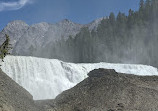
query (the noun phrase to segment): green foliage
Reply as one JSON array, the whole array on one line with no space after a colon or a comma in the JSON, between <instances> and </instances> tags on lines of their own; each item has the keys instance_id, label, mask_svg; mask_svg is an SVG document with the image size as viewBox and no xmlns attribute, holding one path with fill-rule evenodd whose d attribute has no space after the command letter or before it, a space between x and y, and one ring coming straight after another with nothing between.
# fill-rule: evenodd
<instances>
[{"instance_id":1,"label":"green foliage","mask_svg":"<svg viewBox=\"0 0 158 111\"><path fill-rule=\"evenodd\" d=\"M8 35L7 34L5 35L6 39L3 43L4 44L0 45L0 60L1 58L3 63L5 61L3 60L6 55L10 54L9 51L11 49L12 49L10 42L10 39Z\"/></svg>"}]
</instances>

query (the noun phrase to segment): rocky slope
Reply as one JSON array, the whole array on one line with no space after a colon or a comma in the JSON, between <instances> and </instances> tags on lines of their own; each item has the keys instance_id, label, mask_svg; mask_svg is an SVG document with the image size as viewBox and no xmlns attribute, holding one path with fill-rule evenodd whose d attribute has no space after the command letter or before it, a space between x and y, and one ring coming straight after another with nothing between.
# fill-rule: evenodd
<instances>
[{"instance_id":1,"label":"rocky slope","mask_svg":"<svg viewBox=\"0 0 158 111\"><path fill-rule=\"evenodd\" d=\"M102 69L92 70L89 74L88 73L89 77L71 89L63 92L63 93L57 96L55 100L41 101L36 102L41 106L45 107L46 109L60 111L157 111L158 109L158 77L156 76L140 76L123 74L115 72L115 70Z\"/></svg>"},{"instance_id":2,"label":"rocky slope","mask_svg":"<svg viewBox=\"0 0 158 111\"><path fill-rule=\"evenodd\" d=\"M3 73L1 69L0 70L0 111L43 111L43 110L37 107L34 102L32 97L25 89L20 86L10 78L4 73Z\"/></svg>"}]
</instances>

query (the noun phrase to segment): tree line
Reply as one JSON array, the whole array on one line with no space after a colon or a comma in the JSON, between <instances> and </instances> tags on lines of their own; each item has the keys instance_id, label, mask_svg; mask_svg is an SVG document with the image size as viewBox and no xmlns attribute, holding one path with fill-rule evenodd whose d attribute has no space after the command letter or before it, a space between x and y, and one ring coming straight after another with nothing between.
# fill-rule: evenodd
<instances>
[{"instance_id":1,"label":"tree line","mask_svg":"<svg viewBox=\"0 0 158 111\"><path fill-rule=\"evenodd\" d=\"M60 59L64 61L73 62L78 62L76 63L85 62L91 63L95 62L128 63L136 63L158 66L158 30L157 32L158 26L158 1L156 0L145 0L147 1L140 0L139 9L138 11L134 11L130 9L128 15L127 15L123 13L119 12L117 16L114 15L114 13L111 13L108 18L104 18L98 26L99 27L95 30L90 31L87 27L83 27L79 33L74 37L70 36L66 41L64 38L54 43L47 46L47 48L43 49L43 55L44 57L46 53L48 58L53 58Z\"/></svg>"}]
</instances>

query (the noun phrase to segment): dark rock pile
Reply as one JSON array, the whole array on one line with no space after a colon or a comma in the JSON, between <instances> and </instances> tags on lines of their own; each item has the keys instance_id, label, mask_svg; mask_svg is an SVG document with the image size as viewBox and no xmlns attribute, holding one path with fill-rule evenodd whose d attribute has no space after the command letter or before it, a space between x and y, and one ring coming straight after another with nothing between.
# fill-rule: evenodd
<instances>
[{"instance_id":1,"label":"dark rock pile","mask_svg":"<svg viewBox=\"0 0 158 111\"><path fill-rule=\"evenodd\" d=\"M57 96L55 100L51 100L47 101L49 108L49 109L53 109L57 111L158 111L158 77L156 76L140 76L132 75L117 73L113 70L109 69L98 69L91 71L88 75L89 77L71 89L68 90Z\"/></svg>"}]
</instances>

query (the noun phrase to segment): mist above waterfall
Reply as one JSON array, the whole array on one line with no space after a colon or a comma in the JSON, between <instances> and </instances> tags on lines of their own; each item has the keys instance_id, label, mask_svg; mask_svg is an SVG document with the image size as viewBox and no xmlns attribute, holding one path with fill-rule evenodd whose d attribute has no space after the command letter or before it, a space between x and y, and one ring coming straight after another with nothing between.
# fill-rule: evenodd
<instances>
[{"instance_id":1,"label":"mist above waterfall","mask_svg":"<svg viewBox=\"0 0 158 111\"><path fill-rule=\"evenodd\" d=\"M100 62L121 63L130 63L151 65L157 67L158 67L158 53L157 49L158 45L157 46L158 40L158 30L157 32L158 26L158 1L154 0L149 1L149 0L144 1L140 0L140 6L138 11L129 10L128 16L123 13L119 12L116 17L113 12L108 17L103 19L96 29L91 31L87 27L83 27L79 33L74 37L70 36L68 40L63 39L55 42L56 43L50 43L45 47L41 50L41 57L45 57L48 52L48 58L53 58L60 59L64 61L81 63L85 62L86 63Z\"/></svg>"}]
</instances>

